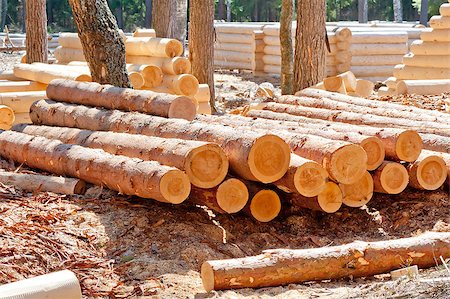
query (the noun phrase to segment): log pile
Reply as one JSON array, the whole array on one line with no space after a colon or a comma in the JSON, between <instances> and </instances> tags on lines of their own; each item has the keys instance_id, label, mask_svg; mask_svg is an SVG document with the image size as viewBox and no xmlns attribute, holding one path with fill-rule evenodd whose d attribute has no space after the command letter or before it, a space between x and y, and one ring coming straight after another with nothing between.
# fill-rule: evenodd
<instances>
[{"instance_id":1,"label":"log pile","mask_svg":"<svg viewBox=\"0 0 450 299\"><path fill-rule=\"evenodd\" d=\"M346 95L350 95L360 97L368 97L373 94L375 86L373 82L368 80L362 79L357 79L355 75L351 71L347 71L336 76L331 76L326 78L321 82L312 87L313 88L320 89L333 92L337 92Z\"/></svg>"},{"instance_id":2,"label":"log pile","mask_svg":"<svg viewBox=\"0 0 450 299\"><path fill-rule=\"evenodd\" d=\"M435 95L450 91L450 63L448 58L450 54L450 3L443 3L440 8L440 15L431 17L429 23L431 28L424 30L420 35L420 39L413 42L410 48L410 52L403 57L402 63L395 66L393 73L393 77L388 79L386 83L387 87L381 90L380 95L405 94Z\"/></svg>"}]
</instances>

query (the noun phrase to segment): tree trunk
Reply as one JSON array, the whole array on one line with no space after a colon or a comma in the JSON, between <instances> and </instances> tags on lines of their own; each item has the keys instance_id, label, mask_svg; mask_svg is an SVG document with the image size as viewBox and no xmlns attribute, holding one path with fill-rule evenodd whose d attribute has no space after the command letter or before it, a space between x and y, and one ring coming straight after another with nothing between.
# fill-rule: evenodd
<instances>
[{"instance_id":1,"label":"tree trunk","mask_svg":"<svg viewBox=\"0 0 450 299\"><path fill-rule=\"evenodd\" d=\"M218 20L225 20L226 17L226 13L225 0L219 0L218 3Z\"/></svg>"},{"instance_id":2,"label":"tree trunk","mask_svg":"<svg viewBox=\"0 0 450 299\"><path fill-rule=\"evenodd\" d=\"M25 33L26 33L26 0L19 0L18 11L18 16L20 19L20 24L22 27L22 32ZM31 1L33 0L29 0Z\"/></svg>"},{"instance_id":3,"label":"tree trunk","mask_svg":"<svg viewBox=\"0 0 450 299\"><path fill-rule=\"evenodd\" d=\"M88 0L84 1L76 0L69 0L78 32L83 48L83 52L89 67L93 81L103 84L110 84L120 87L131 87L126 68L125 55L125 46L116 22L109 8L106 0Z\"/></svg>"},{"instance_id":4,"label":"tree trunk","mask_svg":"<svg viewBox=\"0 0 450 299\"><path fill-rule=\"evenodd\" d=\"M293 94L293 57L292 34L293 4L293 0L283 0L281 9L280 30L281 61L281 90L282 94Z\"/></svg>"},{"instance_id":5,"label":"tree trunk","mask_svg":"<svg viewBox=\"0 0 450 299\"><path fill-rule=\"evenodd\" d=\"M231 0L225 0L226 2L226 16L227 14L226 18L227 22L231 22L232 17L231 6Z\"/></svg>"},{"instance_id":6,"label":"tree trunk","mask_svg":"<svg viewBox=\"0 0 450 299\"><path fill-rule=\"evenodd\" d=\"M7 0L0 0L0 30L3 30L6 24L7 10L8 3Z\"/></svg>"},{"instance_id":7,"label":"tree trunk","mask_svg":"<svg viewBox=\"0 0 450 299\"><path fill-rule=\"evenodd\" d=\"M368 21L368 0L358 0L358 19L359 23L367 23Z\"/></svg>"},{"instance_id":8,"label":"tree trunk","mask_svg":"<svg viewBox=\"0 0 450 299\"><path fill-rule=\"evenodd\" d=\"M427 26L428 20L428 10L429 4L428 0L421 0L420 17L420 24Z\"/></svg>"},{"instance_id":9,"label":"tree trunk","mask_svg":"<svg viewBox=\"0 0 450 299\"><path fill-rule=\"evenodd\" d=\"M146 11L145 14L145 27L147 28L151 28L152 24L152 0L145 0Z\"/></svg>"},{"instance_id":10,"label":"tree trunk","mask_svg":"<svg viewBox=\"0 0 450 299\"><path fill-rule=\"evenodd\" d=\"M123 12L123 7L122 2L123 1L119 0L117 8L116 7L115 12L114 14L116 18L118 27L121 29L125 28L124 27Z\"/></svg>"},{"instance_id":11,"label":"tree trunk","mask_svg":"<svg viewBox=\"0 0 450 299\"><path fill-rule=\"evenodd\" d=\"M298 0L297 15L297 23L295 47L294 72L294 90L297 91L307 87L312 86L323 80L325 73L325 35L326 31L325 26L325 1L321 0Z\"/></svg>"},{"instance_id":12,"label":"tree trunk","mask_svg":"<svg viewBox=\"0 0 450 299\"><path fill-rule=\"evenodd\" d=\"M400 24L403 20L403 17L402 4L401 0L393 0L393 4L394 18L394 22L399 22Z\"/></svg>"},{"instance_id":13,"label":"tree trunk","mask_svg":"<svg viewBox=\"0 0 450 299\"><path fill-rule=\"evenodd\" d=\"M171 31L174 26L177 7L177 0L153 0L152 12L152 16L153 28L155 29L157 37L167 38L171 38L172 31Z\"/></svg>"},{"instance_id":14,"label":"tree trunk","mask_svg":"<svg viewBox=\"0 0 450 299\"><path fill-rule=\"evenodd\" d=\"M183 45L183 49L185 44L186 39L187 27L188 2L188 0L177 0L176 3L176 11L174 17L175 18L174 27L170 30L172 30L170 37L179 40Z\"/></svg>"},{"instance_id":15,"label":"tree trunk","mask_svg":"<svg viewBox=\"0 0 450 299\"><path fill-rule=\"evenodd\" d=\"M192 67L192 73L198 80L200 84L208 84L210 91L210 104L212 113L216 112L215 103L214 76L214 0L190 0L190 9L189 48L190 56L189 57Z\"/></svg>"},{"instance_id":16,"label":"tree trunk","mask_svg":"<svg viewBox=\"0 0 450 299\"><path fill-rule=\"evenodd\" d=\"M27 1L26 4L27 5L26 10L28 11L26 21L27 32L26 37L26 57L27 63L40 62L46 63L48 59L48 50L47 27L46 4L46 0L36 0L32 1Z\"/></svg>"}]
</instances>

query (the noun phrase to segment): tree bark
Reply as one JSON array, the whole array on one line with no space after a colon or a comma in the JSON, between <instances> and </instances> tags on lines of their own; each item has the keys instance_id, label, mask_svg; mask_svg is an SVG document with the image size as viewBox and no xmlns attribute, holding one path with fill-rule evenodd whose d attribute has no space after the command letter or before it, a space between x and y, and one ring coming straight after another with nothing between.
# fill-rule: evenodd
<instances>
[{"instance_id":1,"label":"tree bark","mask_svg":"<svg viewBox=\"0 0 450 299\"><path fill-rule=\"evenodd\" d=\"M0 30L3 30L6 24L7 8L8 4L7 0L0 0Z\"/></svg>"},{"instance_id":2,"label":"tree bark","mask_svg":"<svg viewBox=\"0 0 450 299\"><path fill-rule=\"evenodd\" d=\"M368 0L358 0L358 19L359 23L367 23L368 21Z\"/></svg>"},{"instance_id":3,"label":"tree bark","mask_svg":"<svg viewBox=\"0 0 450 299\"><path fill-rule=\"evenodd\" d=\"M402 4L401 0L393 0L393 4L394 18L394 22L399 22L399 23L403 21L403 17Z\"/></svg>"},{"instance_id":4,"label":"tree bark","mask_svg":"<svg viewBox=\"0 0 450 299\"><path fill-rule=\"evenodd\" d=\"M124 27L123 12L123 7L122 2L123 1L119 0L117 8L116 7L115 12L114 14L116 18L118 27L121 29L125 28Z\"/></svg>"},{"instance_id":5,"label":"tree bark","mask_svg":"<svg viewBox=\"0 0 450 299\"><path fill-rule=\"evenodd\" d=\"M212 113L216 112L215 103L214 76L214 0L190 0L190 9L189 48L190 56L189 57L192 67L192 73L198 80L200 84L208 84L210 89L210 104Z\"/></svg>"},{"instance_id":6,"label":"tree bark","mask_svg":"<svg viewBox=\"0 0 450 299\"><path fill-rule=\"evenodd\" d=\"M131 87L127 72L125 58L125 46L114 17L109 8L106 0L88 0L84 1L76 0L69 0L78 32L83 48L83 52L89 67L93 81L103 84L110 84L120 87Z\"/></svg>"},{"instance_id":7,"label":"tree bark","mask_svg":"<svg viewBox=\"0 0 450 299\"><path fill-rule=\"evenodd\" d=\"M26 8L27 12L26 25L27 30L26 37L26 55L27 63L40 62L46 63L48 60L48 50L47 27L46 2L45 0L34 0L30 1L26 1Z\"/></svg>"},{"instance_id":8,"label":"tree bark","mask_svg":"<svg viewBox=\"0 0 450 299\"><path fill-rule=\"evenodd\" d=\"M226 13L225 0L219 0L218 3L218 20L225 20L226 17Z\"/></svg>"},{"instance_id":9,"label":"tree bark","mask_svg":"<svg viewBox=\"0 0 450 299\"><path fill-rule=\"evenodd\" d=\"M280 25L280 35L281 57L281 90L282 94L293 94L293 59L292 32L293 5L293 0L283 0L282 3Z\"/></svg>"},{"instance_id":10,"label":"tree bark","mask_svg":"<svg viewBox=\"0 0 450 299\"><path fill-rule=\"evenodd\" d=\"M146 11L145 14L145 27L147 28L151 28L152 22L152 0L145 0Z\"/></svg>"},{"instance_id":11,"label":"tree bark","mask_svg":"<svg viewBox=\"0 0 450 299\"><path fill-rule=\"evenodd\" d=\"M428 0L421 0L420 17L420 24L427 26L428 20L428 10L429 4Z\"/></svg>"},{"instance_id":12,"label":"tree bark","mask_svg":"<svg viewBox=\"0 0 450 299\"><path fill-rule=\"evenodd\" d=\"M155 29L157 37L167 38L171 38L172 29L175 25L173 24L176 22L175 18L177 7L177 0L153 0L152 12L152 16L153 28Z\"/></svg>"},{"instance_id":13,"label":"tree bark","mask_svg":"<svg viewBox=\"0 0 450 299\"><path fill-rule=\"evenodd\" d=\"M323 80L325 73L325 35L326 31L325 26L325 1L321 0L298 0L297 15L297 22L295 48L294 69L294 90L297 91L307 87L314 85Z\"/></svg>"},{"instance_id":14,"label":"tree bark","mask_svg":"<svg viewBox=\"0 0 450 299\"><path fill-rule=\"evenodd\" d=\"M231 0L226 0L226 18L227 22L231 22L232 17L231 8Z\"/></svg>"}]
</instances>

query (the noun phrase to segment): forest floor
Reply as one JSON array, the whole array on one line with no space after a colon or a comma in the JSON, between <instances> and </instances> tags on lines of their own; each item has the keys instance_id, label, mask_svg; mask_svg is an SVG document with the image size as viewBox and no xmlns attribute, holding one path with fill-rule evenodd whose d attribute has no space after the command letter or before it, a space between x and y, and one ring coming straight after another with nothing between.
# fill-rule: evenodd
<instances>
[{"instance_id":1,"label":"forest floor","mask_svg":"<svg viewBox=\"0 0 450 299\"><path fill-rule=\"evenodd\" d=\"M344 207L335 214L327 214L286 206L278 218L269 223L260 223L242 214L216 215L203 207L196 206L187 201L181 205L171 206L154 201L119 195L114 192L91 185L85 196L62 196L49 193L23 193L13 187L0 184L0 284L68 268L75 272L81 283L84 297L124 298L145 297L160 298L450 298L449 280L423 280L450 276L441 263L428 270L421 270L418 278L391 281L387 273L369 278L347 279L299 284L271 288L234 290L207 293L203 290L199 270L204 260L240 257L259 254L262 250L274 248L308 248L345 244L355 240L372 241L414 236L426 231L450 231L450 197L447 190L428 192L408 190L396 196L378 194L362 209ZM269 79L246 73L221 72L216 75L217 95L222 108L234 108L245 104L255 94L258 84ZM442 97L397 97L384 99L427 108L444 109ZM26 169L8 161L0 160L0 169L27 171ZM18 57L0 56L0 69L3 65L5 57L11 61ZM275 86L277 79L271 79Z\"/></svg>"}]
</instances>

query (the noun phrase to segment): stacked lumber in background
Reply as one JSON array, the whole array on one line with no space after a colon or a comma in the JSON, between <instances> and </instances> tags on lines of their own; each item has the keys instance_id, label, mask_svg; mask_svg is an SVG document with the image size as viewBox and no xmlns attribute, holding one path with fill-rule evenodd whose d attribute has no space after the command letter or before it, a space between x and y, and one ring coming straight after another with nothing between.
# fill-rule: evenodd
<instances>
[{"instance_id":1,"label":"stacked lumber in background","mask_svg":"<svg viewBox=\"0 0 450 299\"><path fill-rule=\"evenodd\" d=\"M345 28L340 28L335 31L327 31L330 44L331 52L326 54L326 76L332 76L349 70L351 57L349 52L349 48L351 43L351 32ZM264 36L264 54L263 58L264 64L264 72L271 74L281 74L281 54L279 33L280 27L278 23L273 25L268 25L263 28ZM294 22L292 29L294 48L295 46L295 35L296 27Z\"/></svg>"},{"instance_id":2,"label":"stacked lumber in background","mask_svg":"<svg viewBox=\"0 0 450 299\"><path fill-rule=\"evenodd\" d=\"M440 8L440 15L432 17L429 22L431 28L423 31L420 36L420 40L414 41L411 45L411 51L403 57L402 64L398 64L393 71L393 77L388 79L386 83L387 87L381 89L379 95L402 94L428 94L432 95L450 91L450 3L443 3Z\"/></svg>"},{"instance_id":3,"label":"stacked lumber in background","mask_svg":"<svg viewBox=\"0 0 450 299\"><path fill-rule=\"evenodd\" d=\"M0 50L16 49L17 50L24 50L26 45L26 34L16 33L13 34L9 33L8 34L4 33L0 33ZM52 51L58 47L58 34L53 34L48 36L48 48L51 52Z\"/></svg>"},{"instance_id":4,"label":"stacked lumber in background","mask_svg":"<svg viewBox=\"0 0 450 299\"><path fill-rule=\"evenodd\" d=\"M216 22L214 25L216 34L216 40L214 46L214 64L215 68L249 70L256 71L263 71L263 60L264 39L263 41L264 34L263 30L264 24L257 24L253 23L249 24L243 23L220 23Z\"/></svg>"}]
</instances>

